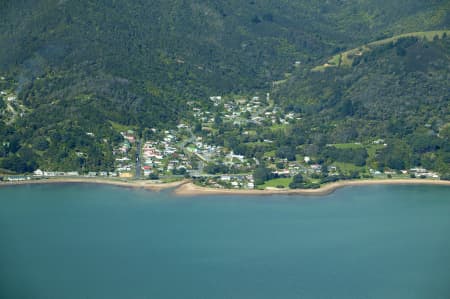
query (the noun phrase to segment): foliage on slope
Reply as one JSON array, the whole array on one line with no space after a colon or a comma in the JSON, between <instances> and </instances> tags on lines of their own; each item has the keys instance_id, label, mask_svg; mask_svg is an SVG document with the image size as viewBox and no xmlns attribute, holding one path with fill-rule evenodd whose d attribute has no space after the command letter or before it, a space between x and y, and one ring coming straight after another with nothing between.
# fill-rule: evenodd
<instances>
[{"instance_id":1,"label":"foliage on slope","mask_svg":"<svg viewBox=\"0 0 450 299\"><path fill-rule=\"evenodd\" d=\"M271 1L267 0L241 1L198 0L194 1L168 0L132 0L124 1L4 0L0 9L0 75L8 77L9 87L18 93L20 102L28 109L24 117L12 124L0 123L1 143L18 145L13 149L3 149L2 158L37 162L41 165L71 168L97 169L111 165L110 146L118 137L110 122L143 128L172 126L185 116L186 101L204 99L211 95L235 93L270 89L271 83L284 78L284 73L296 71L292 64L299 60L305 67L316 65L330 55L371 41L401 33L446 28L450 24L447 0L422 1L416 0L383 1L364 0L358 1ZM76 152L90 152L94 159L85 162ZM34 165L11 163L21 169L32 169ZM87 140L84 132L93 132L96 138ZM313 81L309 88L317 86Z\"/></svg>"},{"instance_id":2,"label":"foliage on slope","mask_svg":"<svg viewBox=\"0 0 450 299\"><path fill-rule=\"evenodd\" d=\"M322 72L306 70L300 71L287 83L278 90L278 99L287 111L292 110L302 113L304 117L303 122L308 125L308 132L313 128L315 137L325 143L335 143L372 140L379 138L389 139L391 146L380 154L380 163L397 169L422 164L445 172L449 171L450 146L447 129L450 122L450 56L450 38L444 35L442 39L436 38L430 41L413 37L403 38L394 43L387 43L376 47L359 57L355 58L351 67L341 67L327 68ZM382 159L383 153L388 156Z\"/></svg>"}]
</instances>

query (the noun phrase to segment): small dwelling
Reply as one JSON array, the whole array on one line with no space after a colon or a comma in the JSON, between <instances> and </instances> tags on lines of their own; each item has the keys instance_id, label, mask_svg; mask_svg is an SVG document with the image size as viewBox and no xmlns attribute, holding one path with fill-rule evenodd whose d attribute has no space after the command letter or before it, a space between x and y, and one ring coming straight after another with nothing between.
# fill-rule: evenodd
<instances>
[{"instance_id":1,"label":"small dwelling","mask_svg":"<svg viewBox=\"0 0 450 299\"><path fill-rule=\"evenodd\" d=\"M44 172L42 170L38 169L33 172L34 176L43 176L44 174Z\"/></svg>"}]
</instances>

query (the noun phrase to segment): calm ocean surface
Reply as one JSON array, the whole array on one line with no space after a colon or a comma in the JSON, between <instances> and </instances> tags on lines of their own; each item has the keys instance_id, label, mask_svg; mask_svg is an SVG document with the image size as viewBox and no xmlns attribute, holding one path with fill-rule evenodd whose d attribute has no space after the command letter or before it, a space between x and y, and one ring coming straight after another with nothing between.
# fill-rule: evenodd
<instances>
[{"instance_id":1,"label":"calm ocean surface","mask_svg":"<svg viewBox=\"0 0 450 299\"><path fill-rule=\"evenodd\" d=\"M117 187L80 184L20 186L0 188L0 298L280 298L383 298L408 299L419 298L450 299L450 188L443 186L370 186L345 188L323 197L281 196L252 197L232 196L176 197L168 191L158 193Z\"/></svg>"}]
</instances>

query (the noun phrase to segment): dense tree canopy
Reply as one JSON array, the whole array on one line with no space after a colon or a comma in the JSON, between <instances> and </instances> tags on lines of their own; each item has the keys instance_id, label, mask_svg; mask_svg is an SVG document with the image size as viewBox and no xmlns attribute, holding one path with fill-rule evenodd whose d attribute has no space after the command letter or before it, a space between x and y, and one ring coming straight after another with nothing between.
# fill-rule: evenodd
<instances>
[{"instance_id":1,"label":"dense tree canopy","mask_svg":"<svg viewBox=\"0 0 450 299\"><path fill-rule=\"evenodd\" d=\"M112 147L120 141L119 127L131 126L148 135L150 127L171 128L183 120L192 120L196 134L201 132L202 124L187 113L188 101L195 101L207 105L211 95L264 93L269 92L285 114L292 111L301 114L302 120L274 130L269 122L255 127L256 135L242 136L242 131L223 121L221 107L212 107L216 127L208 138L211 143L228 147L238 154L260 158L269 151L274 151L276 157L294 160L299 153L317 155L324 160L349 162L364 166L367 157L362 151L348 152L326 148L326 144L384 138L393 140L385 150L379 152L378 161L380 166L396 168L422 164L444 172L448 171L449 91L449 62L450 40L446 34L426 39L411 36L375 46L349 57L341 55L347 50L399 34L450 28L449 2L444 0L429 1L409 0L387 1L282 1L156 0L106 1L6 0L2 3L0 23L0 91L6 90L18 96L16 108L2 97L0 101L0 166L20 172L38 167L56 167L61 170L90 170L109 169L113 167ZM339 57L336 67L315 71L311 70L326 63L332 54ZM402 164L394 160L405 153Z\"/></svg>"}]
</instances>

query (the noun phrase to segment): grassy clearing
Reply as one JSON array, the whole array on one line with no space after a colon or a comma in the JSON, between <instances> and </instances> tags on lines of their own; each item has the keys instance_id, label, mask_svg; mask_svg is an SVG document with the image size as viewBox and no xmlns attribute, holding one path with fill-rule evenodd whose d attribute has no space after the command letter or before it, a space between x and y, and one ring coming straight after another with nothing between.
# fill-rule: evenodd
<instances>
[{"instance_id":1,"label":"grassy clearing","mask_svg":"<svg viewBox=\"0 0 450 299\"><path fill-rule=\"evenodd\" d=\"M264 153L264 157L275 157L276 155L276 151L274 150L272 151L268 151Z\"/></svg>"},{"instance_id":2,"label":"grassy clearing","mask_svg":"<svg viewBox=\"0 0 450 299\"><path fill-rule=\"evenodd\" d=\"M328 62L324 65L326 67L331 66L335 67L339 65L340 57L342 56L338 55L333 56L330 60L329 58Z\"/></svg>"},{"instance_id":3,"label":"grassy clearing","mask_svg":"<svg viewBox=\"0 0 450 299\"><path fill-rule=\"evenodd\" d=\"M432 41L435 36L442 38L444 34L450 35L450 30L439 30L437 31L415 32L398 35L388 38L381 40L372 42L362 46L335 55L328 60L324 65L318 66L312 69L312 71L323 71L327 68L332 67L336 67L340 64L338 63L341 58L340 66L351 66L353 62L353 56L360 56L370 51L374 47L384 45L392 42L396 43L399 39L409 37L416 37L420 39L425 39L428 41Z\"/></svg>"},{"instance_id":4,"label":"grassy clearing","mask_svg":"<svg viewBox=\"0 0 450 299\"><path fill-rule=\"evenodd\" d=\"M353 149L364 148L367 150L368 156L367 162L369 167L373 167L372 163L373 164L375 160L376 152L380 149L384 148L384 144L371 144L373 143L368 144L354 143L345 143L341 144L333 144L334 147L341 149ZM368 166L355 166L354 164L341 162L335 162L331 165L337 166L341 171L345 173L349 173L355 171L362 173L368 170Z\"/></svg>"},{"instance_id":5,"label":"grassy clearing","mask_svg":"<svg viewBox=\"0 0 450 299\"><path fill-rule=\"evenodd\" d=\"M351 163L337 162L335 162L331 164L337 167L342 172L346 174L351 173L349 172L357 171L361 173L365 172L367 170L365 166L357 166Z\"/></svg>"},{"instance_id":6,"label":"grassy clearing","mask_svg":"<svg viewBox=\"0 0 450 299\"><path fill-rule=\"evenodd\" d=\"M377 169L378 165L376 157L376 152L381 149L385 147L384 146L383 144L370 144L366 146L367 154L368 152L367 166L369 168Z\"/></svg>"},{"instance_id":7,"label":"grassy clearing","mask_svg":"<svg viewBox=\"0 0 450 299\"><path fill-rule=\"evenodd\" d=\"M385 147L384 146L383 144L371 144L366 147L367 152L369 156L369 158L375 158L376 151L381 149Z\"/></svg>"},{"instance_id":8,"label":"grassy clearing","mask_svg":"<svg viewBox=\"0 0 450 299\"><path fill-rule=\"evenodd\" d=\"M333 144L331 145L339 149L355 149L362 148L365 146L359 143L343 143L341 144Z\"/></svg>"},{"instance_id":9,"label":"grassy clearing","mask_svg":"<svg viewBox=\"0 0 450 299\"><path fill-rule=\"evenodd\" d=\"M121 124L111 121L110 120L111 126L112 124L113 129L119 132L125 132L129 130L136 130L137 128L137 127L121 125Z\"/></svg>"},{"instance_id":10,"label":"grassy clearing","mask_svg":"<svg viewBox=\"0 0 450 299\"><path fill-rule=\"evenodd\" d=\"M194 144L191 143L187 145L186 144L185 149L190 152L191 152L191 153L195 151L196 147Z\"/></svg>"},{"instance_id":11,"label":"grassy clearing","mask_svg":"<svg viewBox=\"0 0 450 299\"><path fill-rule=\"evenodd\" d=\"M272 131L283 130L287 129L289 126L286 124L275 124L270 127Z\"/></svg>"},{"instance_id":12,"label":"grassy clearing","mask_svg":"<svg viewBox=\"0 0 450 299\"><path fill-rule=\"evenodd\" d=\"M181 181L185 178L182 177L170 177L166 178L162 178L160 181L163 183L171 183Z\"/></svg>"},{"instance_id":13,"label":"grassy clearing","mask_svg":"<svg viewBox=\"0 0 450 299\"><path fill-rule=\"evenodd\" d=\"M292 182L292 178L279 178L277 179L273 179L266 182L260 187L265 188L269 187L274 188L279 188L277 187L282 186L285 188L289 188L289 184Z\"/></svg>"},{"instance_id":14,"label":"grassy clearing","mask_svg":"<svg viewBox=\"0 0 450 299\"><path fill-rule=\"evenodd\" d=\"M425 39L431 42L436 35L439 39L443 37L444 33L449 34L450 34L450 30L437 30L439 31L434 31L418 32L408 33L399 35L389 38L373 42L368 44L370 46L376 46L386 44L392 42L397 42L399 39L407 37L414 37L421 38Z\"/></svg>"}]
</instances>

